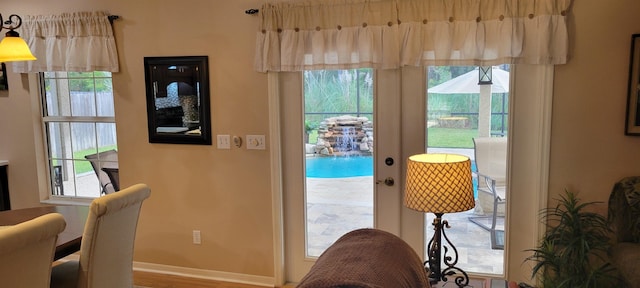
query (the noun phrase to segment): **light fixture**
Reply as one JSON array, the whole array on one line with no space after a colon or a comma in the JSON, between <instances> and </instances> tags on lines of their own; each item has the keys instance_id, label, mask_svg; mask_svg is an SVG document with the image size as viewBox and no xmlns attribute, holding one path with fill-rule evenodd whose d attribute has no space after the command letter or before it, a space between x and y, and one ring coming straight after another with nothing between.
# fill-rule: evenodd
<instances>
[{"instance_id":1,"label":"light fixture","mask_svg":"<svg viewBox=\"0 0 640 288\"><path fill-rule=\"evenodd\" d=\"M493 84L492 81L492 66L479 66L479 80L478 85L489 85Z\"/></svg>"},{"instance_id":2,"label":"light fixture","mask_svg":"<svg viewBox=\"0 0 640 288\"><path fill-rule=\"evenodd\" d=\"M13 31L22 25L22 21L21 17L15 14L10 15L8 19L4 21L0 13L0 30L5 29L9 30L5 35L5 36L0 43L0 62L19 61L23 61L36 60L36 59L29 49L28 45L23 39L19 37L19 32Z\"/></svg>"},{"instance_id":3,"label":"light fixture","mask_svg":"<svg viewBox=\"0 0 640 288\"><path fill-rule=\"evenodd\" d=\"M448 221L442 219L443 214L466 211L472 209L475 205L473 191L470 159L466 156L454 154L420 154L409 157L407 166L404 205L408 208L422 212L432 212L437 217L433 220L434 234L428 245L428 273L431 284L435 284L440 281L446 282L448 277L455 277L455 282L458 287L466 287L470 281L466 272L455 266L458 261L458 252L446 235L444 228L450 228ZM443 239L449 244L444 244L444 255L442 255ZM443 262L447 268L440 269ZM449 251L454 255L448 255Z\"/></svg>"}]
</instances>

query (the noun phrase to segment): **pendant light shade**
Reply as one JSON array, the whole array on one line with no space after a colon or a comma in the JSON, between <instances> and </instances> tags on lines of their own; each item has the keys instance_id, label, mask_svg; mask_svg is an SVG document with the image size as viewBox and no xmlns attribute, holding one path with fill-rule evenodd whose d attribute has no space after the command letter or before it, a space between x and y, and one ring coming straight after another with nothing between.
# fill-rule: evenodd
<instances>
[{"instance_id":1,"label":"pendant light shade","mask_svg":"<svg viewBox=\"0 0 640 288\"><path fill-rule=\"evenodd\" d=\"M0 43L0 62L19 61L23 61L36 60L36 58L31 52L27 44L23 39L18 36L9 36L10 32L14 32L16 34L14 31L10 31Z\"/></svg>"},{"instance_id":2,"label":"pendant light shade","mask_svg":"<svg viewBox=\"0 0 640 288\"><path fill-rule=\"evenodd\" d=\"M17 15L13 14L9 16L8 20L3 21L1 13L0 16L0 30L5 29L9 30L5 35L4 39L0 43L0 62L21 61L37 60L30 50L27 44L19 35L19 33L13 30L21 26L23 20Z\"/></svg>"}]
</instances>

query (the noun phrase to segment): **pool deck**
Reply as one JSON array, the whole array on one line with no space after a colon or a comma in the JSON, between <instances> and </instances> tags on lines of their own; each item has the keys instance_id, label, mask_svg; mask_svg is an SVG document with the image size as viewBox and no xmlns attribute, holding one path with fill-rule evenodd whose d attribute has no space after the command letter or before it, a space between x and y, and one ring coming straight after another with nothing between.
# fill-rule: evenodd
<instances>
[{"instance_id":1,"label":"pool deck","mask_svg":"<svg viewBox=\"0 0 640 288\"><path fill-rule=\"evenodd\" d=\"M372 176L363 176L361 177L335 178L307 178L307 210L308 240L309 254L317 256L342 235L357 228L373 227L373 202L372 195L374 180ZM449 222L451 228L446 230L446 234L458 250L459 256L459 262L457 266L470 273L502 275L504 251L490 249L490 233L467 219L471 216L478 216L471 210L465 212L445 214L443 218ZM429 149L428 153L455 153L465 155L473 159L473 149ZM433 230L431 224L435 215L427 213L425 222L427 226L425 239L431 239Z\"/></svg>"}]
</instances>

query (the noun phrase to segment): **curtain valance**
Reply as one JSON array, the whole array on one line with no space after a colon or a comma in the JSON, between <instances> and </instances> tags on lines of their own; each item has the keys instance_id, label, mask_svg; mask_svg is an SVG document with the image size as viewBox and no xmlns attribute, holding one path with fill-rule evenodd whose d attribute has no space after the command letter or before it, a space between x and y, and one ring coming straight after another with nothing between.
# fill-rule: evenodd
<instances>
[{"instance_id":1,"label":"curtain valance","mask_svg":"<svg viewBox=\"0 0 640 288\"><path fill-rule=\"evenodd\" d=\"M274 71L300 71L306 69L345 69L363 67L383 69L391 69L406 66L449 65L491 65L508 63L547 64L566 64L568 51L567 16L572 0L332 0L313 0L300 2L266 3L260 10L260 24L257 33L255 68L259 72Z\"/></svg>"},{"instance_id":2,"label":"curtain valance","mask_svg":"<svg viewBox=\"0 0 640 288\"><path fill-rule=\"evenodd\" d=\"M117 72L119 68L117 51L112 28L108 14L104 12L77 12L58 15L25 16L23 22L21 34L36 57L36 61L14 62L14 71L22 73L32 72L63 71L85 72L92 71L102 71Z\"/></svg>"}]
</instances>

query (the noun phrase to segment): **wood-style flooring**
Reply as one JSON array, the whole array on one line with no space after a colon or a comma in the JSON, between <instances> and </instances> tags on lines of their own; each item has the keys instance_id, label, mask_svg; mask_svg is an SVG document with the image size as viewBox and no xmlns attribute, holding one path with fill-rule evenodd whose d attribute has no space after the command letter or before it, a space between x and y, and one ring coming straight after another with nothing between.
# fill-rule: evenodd
<instances>
[{"instance_id":1,"label":"wood-style flooring","mask_svg":"<svg viewBox=\"0 0 640 288\"><path fill-rule=\"evenodd\" d=\"M233 283L202 279L194 278L190 278L172 275L160 274L146 272L134 271L134 285L143 287L158 288L266 288L263 286L259 286L243 284ZM279 288L293 288L294 286L285 285L285 286Z\"/></svg>"},{"instance_id":2,"label":"wood-style flooring","mask_svg":"<svg viewBox=\"0 0 640 288\"><path fill-rule=\"evenodd\" d=\"M134 271L134 284L136 287L153 288L266 288L263 286L259 286L243 284L225 282L194 278L190 278L172 275L160 274L146 272ZM470 279L470 287L477 288L488 287L485 281L490 281L490 279L475 278ZM456 286L449 283L440 283L433 288L448 287ZM296 285L286 285L278 288L294 288Z\"/></svg>"}]
</instances>

